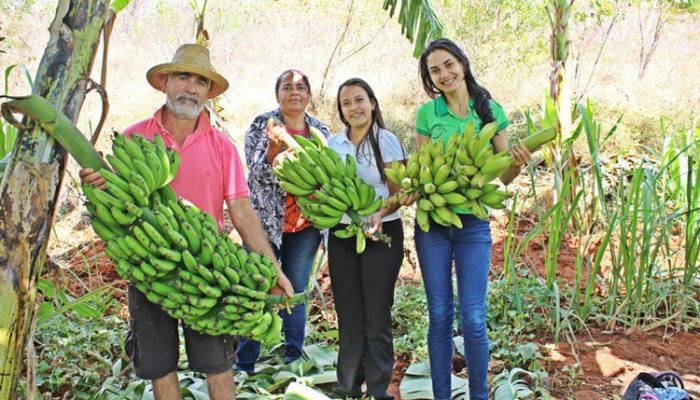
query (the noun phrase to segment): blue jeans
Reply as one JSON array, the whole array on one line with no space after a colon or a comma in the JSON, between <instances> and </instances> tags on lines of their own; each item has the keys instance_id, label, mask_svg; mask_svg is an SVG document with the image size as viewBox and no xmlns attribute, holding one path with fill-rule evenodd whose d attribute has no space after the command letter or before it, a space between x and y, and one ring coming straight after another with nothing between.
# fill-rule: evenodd
<instances>
[{"instance_id":1,"label":"blue jeans","mask_svg":"<svg viewBox=\"0 0 700 400\"><path fill-rule=\"evenodd\" d=\"M295 293L306 290L313 263L321 238L319 230L314 227L310 227L298 232L283 234L282 247L281 251L273 246L276 255L281 261L281 266L284 273L291 282ZM306 315L306 302L292 308L289 314L284 309L281 313L283 321L283 328L285 339L285 362L289 363L301 357L305 333ZM242 339L236 350L238 361L235 367L250 374L254 372L255 363L260 353L260 342L248 339Z\"/></svg>"},{"instance_id":2,"label":"blue jeans","mask_svg":"<svg viewBox=\"0 0 700 400\"><path fill-rule=\"evenodd\" d=\"M416 226L415 234L416 248L427 299L429 314L428 345L433 391L435 400L449 400L451 396L451 371L453 351L454 298L453 291L452 266L454 261L456 273L461 325L465 347L464 352L468 370L470 399L488 399L488 382L487 377L489 358L489 345L486 330L486 294L492 241L488 221L482 221L472 215L460 215L463 226L462 230L455 227L447 228L430 221L430 232L424 232Z\"/></svg>"}]
</instances>

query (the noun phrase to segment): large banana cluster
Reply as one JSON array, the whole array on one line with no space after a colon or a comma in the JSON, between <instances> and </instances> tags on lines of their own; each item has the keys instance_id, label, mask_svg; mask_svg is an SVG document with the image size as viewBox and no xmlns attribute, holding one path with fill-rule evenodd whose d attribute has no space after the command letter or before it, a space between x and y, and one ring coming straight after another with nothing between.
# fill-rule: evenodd
<instances>
[{"instance_id":1,"label":"large banana cluster","mask_svg":"<svg viewBox=\"0 0 700 400\"><path fill-rule=\"evenodd\" d=\"M283 139L287 145L294 149L293 153L283 153L281 162L272 169L281 186L289 193L298 197L297 202L303 216L319 229L332 228L339 224L343 215L347 214L353 222L346 228L335 232L336 236L343 238L355 237L357 253L362 253L366 245L362 218L373 214L381 207L382 201L376 194L373 186L368 184L356 174L356 159L348 154L344 160L332 149L328 147L324 137L312 127L310 139L297 135ZM388 244L391 242L389 236L378 234L378 238Z\"/></svg>"},{"instance_id":2,"label":"large banana cluster","mask_svg":"<svg viewBox=\"0 0 700 400\"><path fill-rule=\"evenodd\" d=\"M152 143L140 135L127 136L119 135L114 139L113 154L106 157L115 170L101 169L101 173L107 183L105 190L83 185L94 230L106 243L105 252L114 261L116 270L122 277L129 280L151 301L158 304L172 317L180 319L192 329L214 335L229 334L251 337L256 340L273 343L281 341L281 317L275 312L274 299L266 293L277 283L277 268L270 259L249 251L233 242L227 235L220 234L216 220L190 203L178 199L174 191L167 185L176 174L179 162L177 152L167 149L158 135Z\"/></svg>"},{"instance_id":3,"label":"large banana cluster","mask_svg":"<svg viewBox=\"0 0 700 400\"><path fill-rule=\"evenodd\" d=\"M420 193L416 211L416 222L423 231L429 231L429 218L441 225L462 227L461 220L455 210L467 210L480 219L488 219L488 208L500 209L505 207L504 200L510 197L508 193L498 190L498 185L489 183L502 174L513 162L508 151L494 154L490 141L496 132L497 124L493 122L484 126L477 135L474 131L473 124L469 124L461 135L452 135L446 144L436 141L428 141L423 144L419 152L411 155L405 165L395 162L386 172L387 178L403 187L402 196L414 192ZM397 201L399 197L393 197L388 202Z\"/></svg>"}]
</instances>

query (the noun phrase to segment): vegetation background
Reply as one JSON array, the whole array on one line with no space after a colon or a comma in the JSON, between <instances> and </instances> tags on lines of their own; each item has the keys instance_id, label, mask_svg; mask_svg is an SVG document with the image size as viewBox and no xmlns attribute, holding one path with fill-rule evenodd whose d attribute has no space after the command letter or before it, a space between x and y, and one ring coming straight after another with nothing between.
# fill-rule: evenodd
<instances>
[{"instance_id":1,"label":"vegetation background","mask_svg":"<svg viewBox=\"0 0 700 400\"><path fill-rule=\"evenodd\" d=\"M338 85L346 79L358 75L374 86L391 127L411 142L413 120L417 106L428 99L421 86L416 59L411 56L412 46L401 34L399 25L382 10L380 1L365 0L341 1L209 1L204 22L211 38L210 48L214 64L232 85L220 99L227 130L238 140L255 115L275 107L274 81L283 70L296 67L310 75L317 114L337 131L340 125L334 103ZM700 26L697 14L677 11L662 1L585 0L576 3L570 29L573 51L568 66L574 100L593 98L603 116L625 115L619 131L604 150L634 150L640 145L658 146L658 118L666 116L680 125L688 125L700 104L700 80L696 70L700 59ZM550 29L545 0L466 1L444 0L432 4L443 23L446 35L457 41L467 52L478 80L487 87L515 121L521 120L521 110L538 108L543 94L548 90ZM134 0L118 17L109 47L107 90L111 109L105 127L119 130L146 116L163 102L163 95L150 88L145 80L145 72L156 63L168 62L177 46L195 40L194 11L187 0ZM6 0L0 6L4 54L0 55L3 65L22 64L34 72L48 38L48 28L55 11L55 2ZM85 125L96 124L99 117L98 96L88 97L81 120ZM9 93L23 94L29 91L26 81L17 69L10 77ZM92 76L97 79L102 70L97 60ZM660 17L662 26L657 38L653 37ZM641 77L642 61L648 57L649 61Z\"/></svg>"}]
</instances>

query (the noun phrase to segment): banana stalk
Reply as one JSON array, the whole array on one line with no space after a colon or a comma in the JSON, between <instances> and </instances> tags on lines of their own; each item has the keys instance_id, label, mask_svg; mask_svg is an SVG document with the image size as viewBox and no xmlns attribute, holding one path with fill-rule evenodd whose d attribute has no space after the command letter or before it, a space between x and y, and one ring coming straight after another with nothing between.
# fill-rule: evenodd
<instances>
[{"instance_id":1,"label":"banana stalk","mask_svg":"<svg viewBox=\"0 0 700 400\"><path fill-rule=\"evenodd\" d=\"M57 141L74 157L80 166L97 170L109 167L92 145L70 120L45 99L37 95L29 95L31 96L16 97L2 96L13 99L2 104L2 113L4 118L14 124L20 124L14 118L12 113L22 113L37 123Z\"/></svg>"},{"instance_id":2,"label":"banana stalk","mask_svg":"<svg viewBox=\"0 0 700 400\"><path fill-rule=\"evenodd\" d=\"M354 223L362 232L363 235L364 229L368 229L369 225L366 221L363 221L357 213L353 211L348 211L347 213L351 220L353 225ZM375 232L371 235L376 238L381 242L386 244L391 248L391 237L383 232Z\"/></svg>"}]
</instances>

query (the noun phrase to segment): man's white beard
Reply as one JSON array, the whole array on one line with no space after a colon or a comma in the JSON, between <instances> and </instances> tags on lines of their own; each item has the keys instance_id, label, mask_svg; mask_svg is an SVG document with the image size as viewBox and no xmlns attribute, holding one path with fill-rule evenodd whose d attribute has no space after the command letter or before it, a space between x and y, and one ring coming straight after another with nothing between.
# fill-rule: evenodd
<instances>
[{"instance_id":1,"label":"man's white beard","mask_svg":"<svg viewBox=\"0 0 700 400\"><path fill-rule=\"evenodd\" d=\"M187 119L196 119L202 111L204 107L204 104L199 104L199 100L195 97L184 94L180 94L174 102L170 96L166 96L166 106L175 116ZM194 100L194 103L189 100Z\"/></svg>"}]
</instances>

